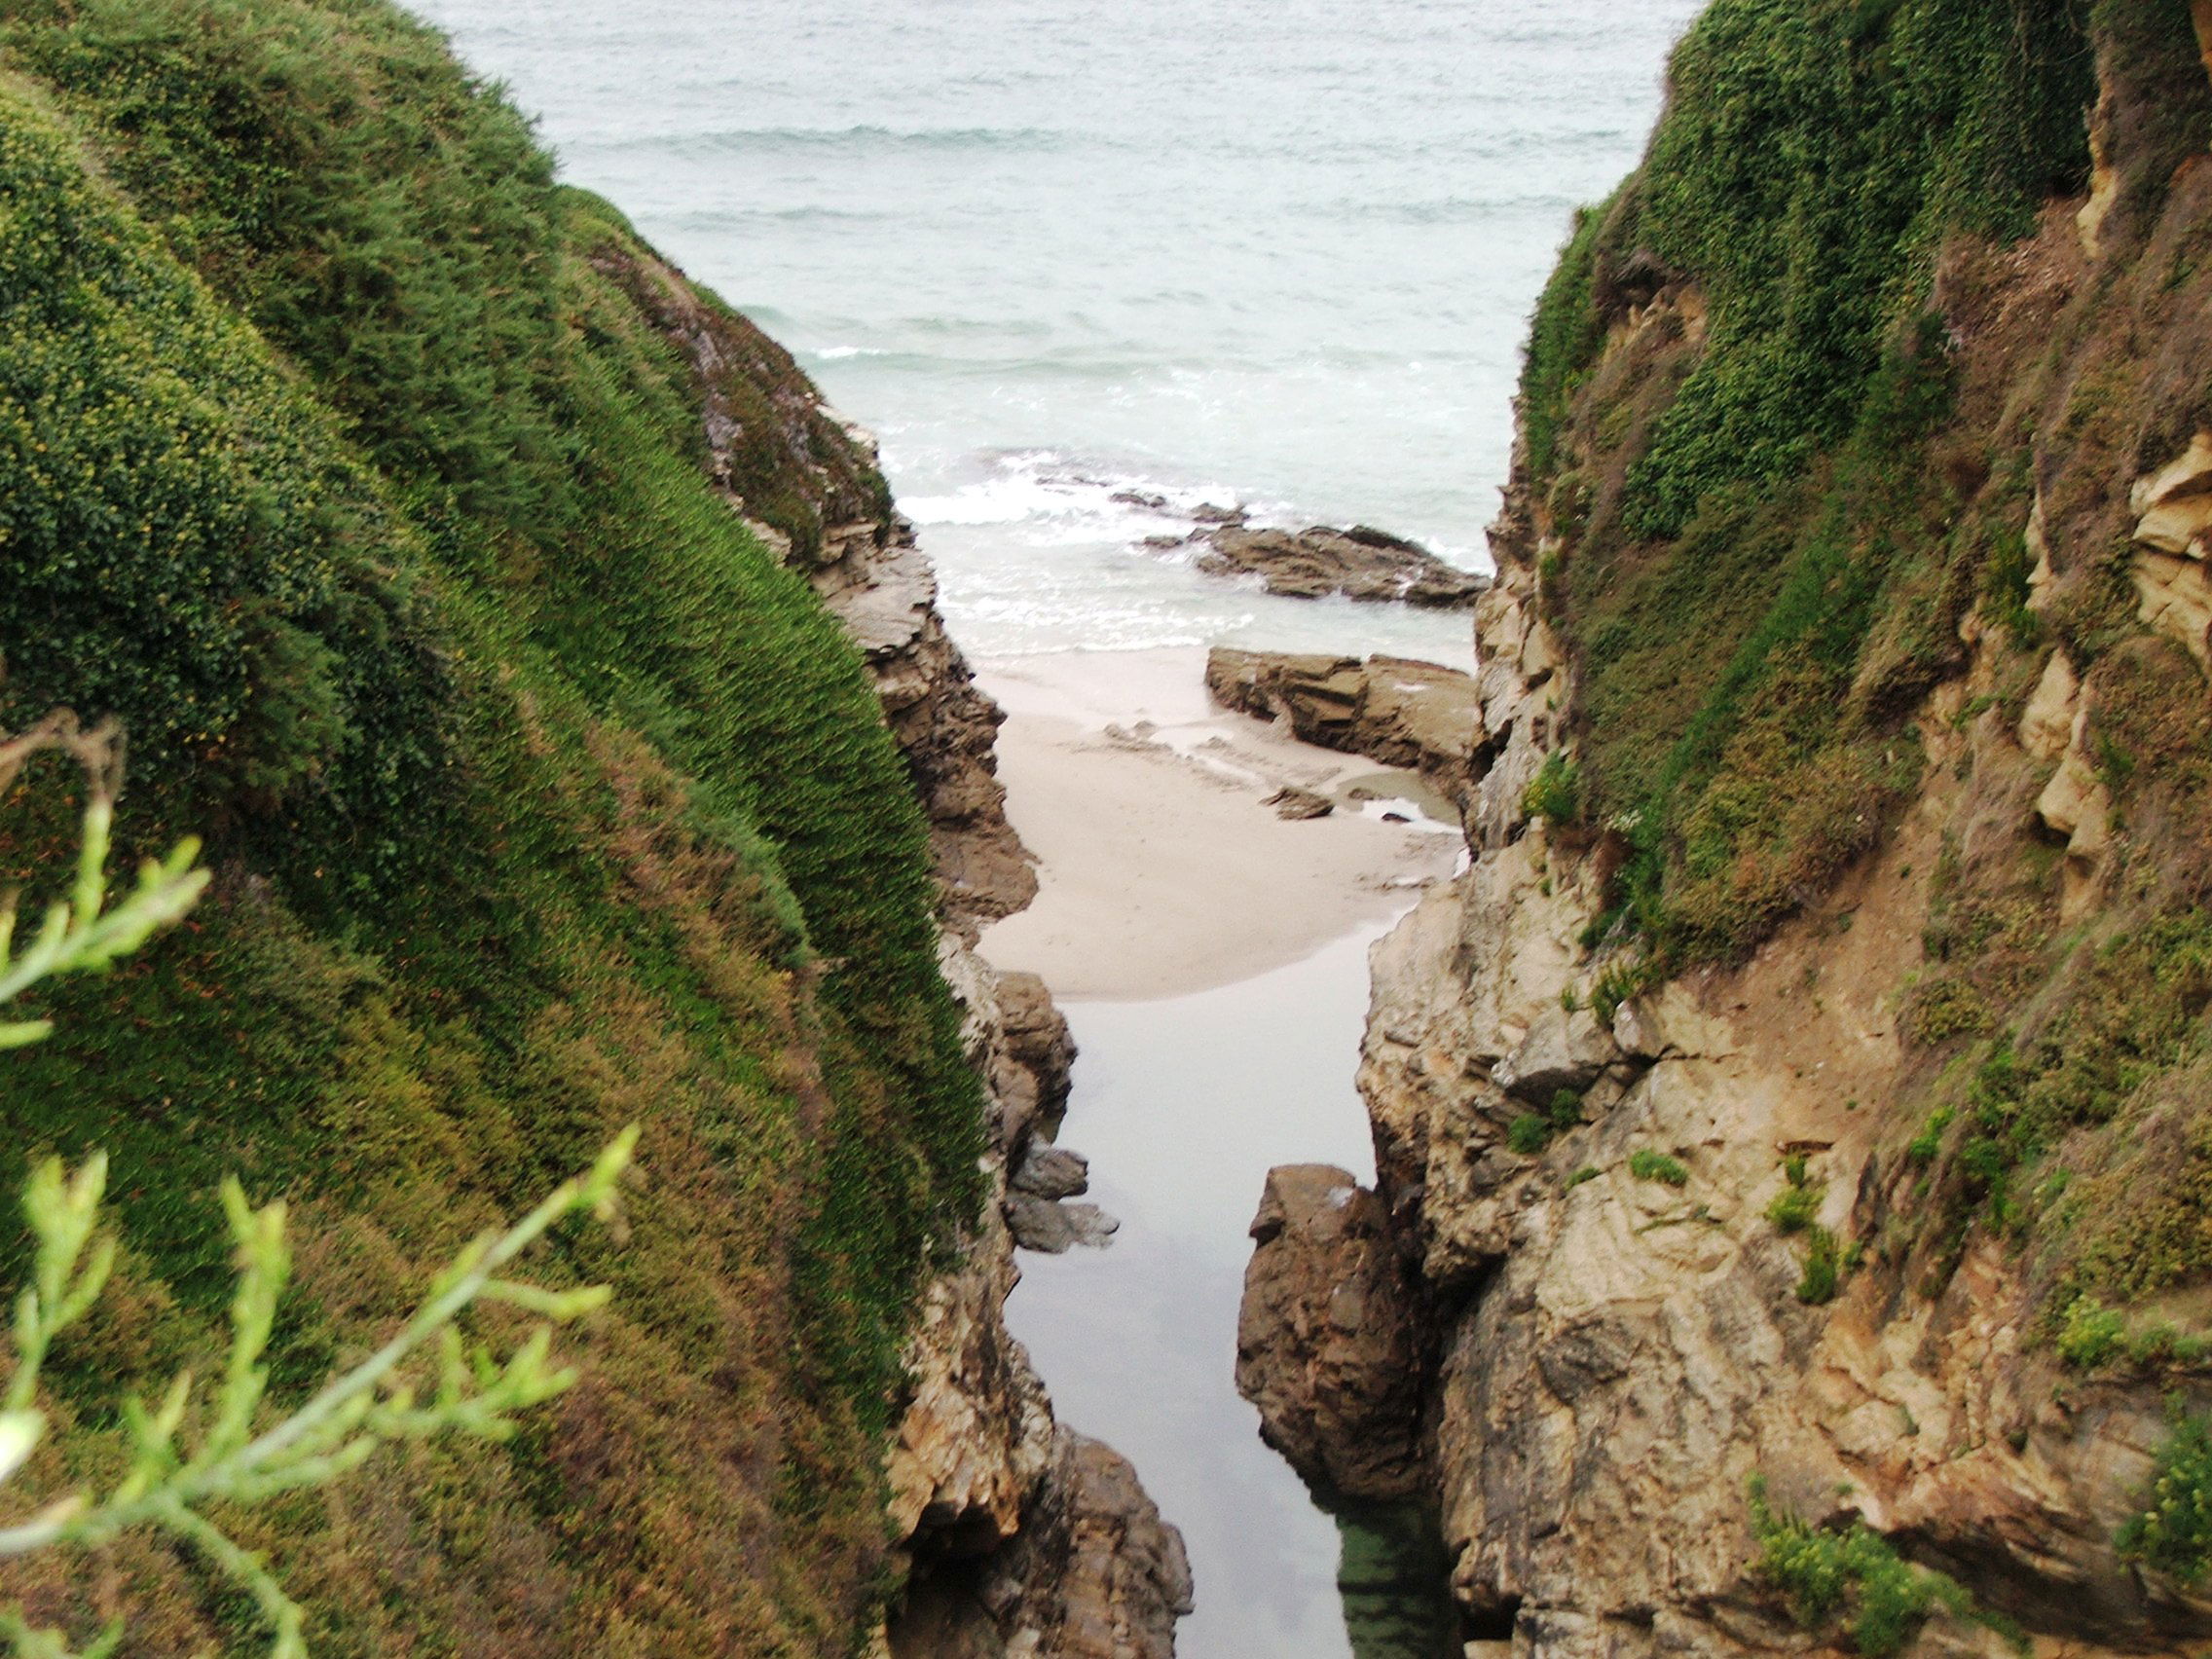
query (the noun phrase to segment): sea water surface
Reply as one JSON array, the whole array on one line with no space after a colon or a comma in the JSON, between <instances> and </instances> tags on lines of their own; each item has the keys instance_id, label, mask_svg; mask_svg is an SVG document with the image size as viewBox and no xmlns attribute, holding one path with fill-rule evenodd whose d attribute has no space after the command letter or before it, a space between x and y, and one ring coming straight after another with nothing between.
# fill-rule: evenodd
<instances>
[{"instance_id":1,"label":"sea water surface","mask_svg":"<svg viewBox=\"0 0 2212 1659\"><path fill-rule=\"evenodd\" d=\"M1220 643L1470 659L1467 616L1275 599L1203 575L1144 538L1184 534L1201 504L1244 504L1264 523L1372 522L1478 569L1510 454L1513 392L1527 319L1577 204L1601 200L1635 162L1659 102L1664 55L1701 0L413 0L473 65L539 117L567 179L613 199L651 242L788 345L842 412L878 432L889 477L939 568L950 629L974 656ZM1232 1382L1236 1297L1264 1169L1309 1160L1367 1169L1366 1124L1351 1081L1366 996L1365 935L1263 978L1173 1002L1079 1005L1070 1140L1092 1155L1097 1197L1124 1222L1110 1251L1028 1264L1009 1312L1070 1422L1124 1450L1191 1545L1199 1609L1179 1635L1184 1659L1426 1659L1419 1536L1320 1511L1269 1451ZM1339 1599L1340 1558L1367 1587Z\"/></svg>"},{"instance_id":2,"label":"sea water surface","mask_svg":"<svg viewBox=\"0 0 2212 1659\"><path fill-rule=\"evenodd\" d=\"M1372 522L1478 568L1509 459L1512 395L1527 317L1577 204L1602 199L1636 160L1659 100L1664 55L1701 0L414 0L472 63L538 116L569 180L609 196L655 244L791 347L842 411L879 433L892 482L939 566L952 632L976 654L1236 642L1467 659L1465 617L1278 601L1201 575L1142 538L1182 533L1198 503L1245 503L1270 522ZM1114 498L1127 493L1163 498L1159 510Z\"/></svg>"},{"instance_id":3,"label":"sea water surface","mask_svg":"<svg viewBox=\"0 0 2212 1659\"><path fill-rule=\"evenodd\" d=\"M1287 1464L1258 1440L1256 1413L1235 1395L1233 1374L1248 1230L1269 1167L1288 1161L1332 1162L1373 1181L1373 1157L1353 1078L1367 1004L1366 952L1384 923L1335 942L1307 960L1230 986L1169 1000L1070 1004L1066 1010L1079 1050L1068 1134L1092 1159L1092 1198L1124 1224L1108 1249L1023 1260L1023 1280L1007 1306L1010 1326L1029 1347L1064 1419L1128 1456L1162 1513L1182 1527L1194 1568L1197 1609L1177 1630L1184 1659L1456 1659L1445 1564L1429 1517L1371 1508L1324 1514Z\"/></svg>"}]
</instances>

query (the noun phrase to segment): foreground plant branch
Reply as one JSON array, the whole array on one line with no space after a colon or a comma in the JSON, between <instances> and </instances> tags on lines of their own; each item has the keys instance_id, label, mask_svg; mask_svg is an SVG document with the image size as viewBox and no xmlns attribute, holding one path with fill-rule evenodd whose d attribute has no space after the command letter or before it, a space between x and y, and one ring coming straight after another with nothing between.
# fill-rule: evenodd
<instances>
[{"instance_id":1,"label":"foreground plant branch","mask_svg":"<svg viewBox=\"0 0 2212 1659\"><path fill-rule=\"evenodd\" d=\"M266 1354L291 1264L282 1201L253 1207L235 1178L221 1188L239 1264L229 1353L219 1387L203 1391L189 1370L178 1375L153 1410L133 1395L123 1403L132 1460L110 1492L71 1491L0 1530L0 1559L58 1548L97 1549L136 1527L166 1531L250 1594L274 1636L271 1659L305 1659L304 1614L258 1557L240 1546L203 1511L211 1504L254 1504L288 1491L336 1482L388 1444L450 1434L505 1439L519 1414L571 1386L577 1374L550 1360L552 1329L605 1304L607 1286L554 1292L500 1276L510 1263L557 1223L580 1209L607 1216L638 1137L635 1124L510 1229L481 1234L440 1273L397 1335L299 1407L255 1432L270 1382ZM29 949L15 954L16 897L0 904L0 1006L47 977L106 968L188 912L207 883L194 839L141 867L134 891L108 910L106 866L123 749L112 723L87 731L64 710L0 746L0 793L41 750L66 751L82 764L89 789L72 895L51 906ZM117 1239L99 1226L108 1159L97 1152L71 1172L55 1158L38 1164L23 1191L23 1210L36 1245L32 1275L14 1303L14 1368L0 1396L0 1501L45 1437L49 1422L36 1405L42 1370L55 1338L91 1312L115 1267ZM482 1346L467 1350L454 1321L476 1302L509 1303L543 1320L503 1364ZM113 1624L89 1648L73 1653L62 1631L33 1629L10 1608L0 1611L0 1632L19 1659L105 1659L122 1640ZM423 1401L401 1367L433 1340L440 1348L434 1390ZM52 1033L49 1020L0 1023L0 1049L24 1047Z\"/></svg>"},{"instance_id":2,"label":"foreground plant branch","mask_svg":"<svg viewBox=\"0 0 2212 1659\"><path fill-rule=\"evenodd\" d=\"M264 1566L202 1512L209 1503L256 1503L292 1489L335 1482L387 1444L456 1433L497 1440L513 1433L516 1415L570 1387L577 1374L549 1360L552 1329L605 1304L607 1286L556 1292L499 1277L501 1270L562 1219L581 1209L607 1214L638 1135L633 1125L603 1152L588 1171L561 1185L516 1226L478 1237L442 1272L398 1334L362 1362L330 1381L305 1404L256 1434L252 1427L268 1387L266 1351L290 1264L282 1201L252 1208L235 1179L224 1183L223 1198L240 1261L228 1363L206 1426L188 1449L179 1436L201 1394L190 1372L179 1373L156 1409L130 1397L123 1409L134 1455L126 1475L106 1495L73 1492L0 1532L0 1558L56 1546L97 1548L132 1528L153 1527L180 1539L250 1593L275 1634L272 1659L304 1659L303 1613ZM107 1164L97 1153L71 1174L51 1159L33 1174L23 1207L38 1247L32 1280L18 1299L15 1327L17 1366L0 1409L0 1492L40 1443L47 1422L34 1404L41 1365L55 1337L91 1309L112 1267L116 1242L96 1229ZM503 1364L480 1346L467 1353L453 1321L478 1301L508 1303L545 1320ZM435 1339L441 1349L435 1392L425 1401L397 1374L406 1360ZM31 1632L11 1615L1 1623L22 1656L66 1656L58 1632ZM117 1633L111 1630L90 1653L107 1652Z\"/></svg>"},{"instance_id":3,"label":"foreground plant branch","mask_svg":"<svg viewBox=\"0 0 2212 1659\"><path fill-rule=\"evenodd\" d=\"M79 856L70 897L51 904L29 946L18 955L16 949L18 897L11 892L0 903L0 1005L5 1005L41 980L63 973L103 970L141 946L153 934L180 919L195 903L208 881L208 871L194 866L201 846L197 838L184 839L164 861L141 864L135 888L117 908L106 910L107 875L115 799L120 788L124 758L123 741L112 720L87 731L66 710L58 711L18 736L0 742L0 793L6 793L33 755L57 750L79 760L88 787ZM50 1020L0 1022L0 1050L38 1042L53 1031Z\"/></svg>"}]
</instances>

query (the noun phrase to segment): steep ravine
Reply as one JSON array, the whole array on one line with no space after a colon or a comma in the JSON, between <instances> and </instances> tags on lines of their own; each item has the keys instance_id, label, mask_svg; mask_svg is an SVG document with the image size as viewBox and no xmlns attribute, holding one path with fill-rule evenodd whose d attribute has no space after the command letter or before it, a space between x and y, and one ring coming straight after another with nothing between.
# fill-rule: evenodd
<instances>
[{"instance_id":1,"label":"steep ravine","mask_svg":"<svg viewBox=\"0 0 2212 1659\"><path fill-rule=\"evenodd\" d=\"M1482 717L1466 875L1434 891L1377 950L1361 1076L1381 1171L1373 1198L1305 1175L1271 1185L1248 1286L1244 1363L1277 1444L1316 1478L1397 1487L1408 1464L1440 1502L1468 1651L1569 1659L1671 1653L2190 1653L2212 1641L2200 1542L2143 1525L2157 1496L2201 1500L2184 1421L2212 1403L2202 1332L2211 982L2200 944L2212 726L2205 575L2212 481L2207 271L2212 6L2034 7L1984 39L1970 8L1786 6L1793 35L1751 28L1752 6L1721 0L1677 57L1670 109L1645 168L1569 247L1536 328L1514 487L1492 538L1500 577L1476 613ZM1748 352L1796 349L1717 245L1677 232L1717 188L1803 291L1870 277L1830 241L1788 241L1791 158L1697 147L1751 119L1881 122L1908 54L1971 39L1986 73L2015 74L2040 30L2096 73L2073 193L2034 197L2016 219L1908 200L1942 234L1899 242L1889 313L1868 329L1857 427L1814 430L1791 477L1666 446ZM1863 207L1898 175L1862 154L1820 163ZM1974 109L1978 92L1921 59L1927 108ZM1694 492L1679 516L1639 501L1668 482Z\"/></svg>"},{"instance_id":2,"label":"steep ravine","mask_svg":"<svg viewBox=\"0 0 2212 1659\"><path fill-rule=\"evenodd\" d=\"M940 963L965 1015L963 1043L992 1100L991 1201L978 1227L958 1244L958 1263L930 1284L905 1359L911 1387L889 1453L890 1514L906 1584L873 1650L902 1659L982 1659L1007 1652L1046 1659L1168 1659L1177 1616L1191 1609L1192 1584L1179 1533L1163 1522L1124 1457L1057 1421L1048 1393L1003 1317L1016 1274L1009 1211L1055 1200L1009 1189L1066 1100L1073 1043L1043 983L1031 975L1000 975L974 950L978 927L1024 907L1037 878L1007 818L992 747L1000 714L944 630L933 572L909 524L866 484L880 477L873 439L827 407L786 351L743 317L704 303L678 273L653 258L608 251L599 260L691 364L700 396L707 467L733 511L747 515L747 457L774 453L783 503L821 527L816 552L798 556L790 535L749 516L750 527L800 569L862 650L930 822L944 930Z\"/></svg>"}]
</instances>

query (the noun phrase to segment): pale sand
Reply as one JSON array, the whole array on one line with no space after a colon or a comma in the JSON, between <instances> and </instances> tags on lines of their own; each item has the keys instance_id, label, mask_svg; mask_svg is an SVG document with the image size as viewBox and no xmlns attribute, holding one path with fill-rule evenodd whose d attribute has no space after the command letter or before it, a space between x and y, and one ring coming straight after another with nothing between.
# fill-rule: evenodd
<instances>
[{"instance_id":1,"label":"pale sand","mask_svg":"<svg viewBox=\"0 0 2212 1659\"><path fill-rule=\"evenodd\" d=\"M1061 999L1154 999L1224 986L1301 959L1360 925L1406 908L1420 886L1455 870L1463 849L1456 827L1430 819L1395 826L1380 816L1424 794L1416 779L1305 744L1212 706L1203 684L1203 650L1068 653L979 664L978 681L1009 712L997 743L1012 823L1038 859L1041 891L1029 909L987 930L980 949L999 968L1037 972ZM1356 784L1405 798L1362 804L1343 801L1327 819L1285 823L1262 798L1286 783L1336 795Z\"/></svg>"}]
</instances>

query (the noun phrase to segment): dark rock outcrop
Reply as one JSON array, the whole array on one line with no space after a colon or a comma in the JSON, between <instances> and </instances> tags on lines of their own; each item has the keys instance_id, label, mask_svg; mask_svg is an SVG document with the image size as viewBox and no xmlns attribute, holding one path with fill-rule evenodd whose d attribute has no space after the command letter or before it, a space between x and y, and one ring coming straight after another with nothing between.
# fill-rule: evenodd
<instances>
[{"instance_id":1,"label":"dark rock outcrop","mask_svg":"<svg viewBox=\"0 0 2212 1659\"><path fill-rule=\"evenodd\" d=\"M1443 609L1471 607L1489 584L1489 577L1452 566L1416 543L1362 525L1344 530L1316 526L1301 531L1251 528L1235 522L1204 535L1197 568L1213 574L1258 576L1271 594L1309 599L1339 595L1357 601L1394 602Z\"/></svg>"},{"instance_id":2,"label":"dark rock outcrop","mask_svg":"<svg viewBox=\"0 0 2212 1659\"><path fill-rule=\"evenodd\" d=\"M1387 655L1360 659L1312 653L1254 652L1216 646L1209 654L1205 678L1210 694L1225 708L1265 719L1283 719L1301 741L1372 758L1382 764L1415 770L1449 800L1462 805L1471 794L1484 729L1476 681L1469 675L1439 665Z\"/></svg>"},{"instance_id":3,"label":"dark rock outcrop","mask_svg":"<svg viewBox=\"0 0 2212 1659\"><path fill-rule=\"evenodd\" d=\"M1417 1305L1382 1201L1342 1169L1324 1165L1291 1165L1272 1169L1251 1234L1258 1244L1247 1269L1239 1317L1236 1385L1262 1414L1262 1436L1310 1484L1327 1493L1371 1499L1400 1498L1419 1490L1426 1475L1419 1438L1423 1373Z\"/></svg>"},{"instance_id":4,"label":"dark rock outcrop","mask_svg":"<svg viewBox=\"0 0 2212 1659\"><path fill-rule=\"evenodd\" d=\"M922 1578L887 1641L893 1659L1009 1659L1014 1655L1050 1654L1064 1659L1169 1659L1174 1649L1174 1622L1194 1606L1193 1583L1182 1538L1160 1515L1127 1461L1110 1448L1062 1427L1053 1440L1049 1471L1014 1543L1002 1552L969 1558L949 1557Z\"/></svg>"}]
</instances>

